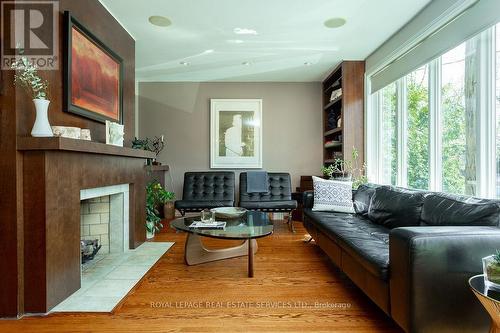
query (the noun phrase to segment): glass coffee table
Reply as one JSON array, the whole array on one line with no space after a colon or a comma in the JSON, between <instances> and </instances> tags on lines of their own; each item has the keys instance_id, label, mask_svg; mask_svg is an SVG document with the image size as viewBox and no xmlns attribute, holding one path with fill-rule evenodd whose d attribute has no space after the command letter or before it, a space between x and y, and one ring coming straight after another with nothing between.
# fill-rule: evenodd
<instances>
[{"instance_id":1,"label":"glass coffee table","mask_svg":"<svg viewBox=\"0 0 500 333\"><path fill-rule=\"evenodd\" d=\"M171 227L177 230L187 232L187 237L185 245L185 261L187 265L195 265L220 260L248 255L248 277L253 277L254 273L254 255L257 251L258 247L256 239L273 234L273 225L266 212L248 211L242 217L234 219L220 219L220 221L225 221L226 225L225 229L203 229L189 228L192 223L200 220L200 216L181 218L174 220L170 223ZM208 249L201 243L201 237L206 237L231 240L243 240L244 242L239 246L222 249Z\"/></svg>"}]
</instances>

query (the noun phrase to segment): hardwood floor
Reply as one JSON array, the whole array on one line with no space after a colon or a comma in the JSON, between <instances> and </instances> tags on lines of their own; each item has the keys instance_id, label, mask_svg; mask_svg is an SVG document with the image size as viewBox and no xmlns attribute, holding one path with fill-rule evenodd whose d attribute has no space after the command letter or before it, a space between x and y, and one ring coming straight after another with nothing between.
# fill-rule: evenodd
<instances>
[{"instance_id":1,"label":"hardwood floor","mask_svg":"<svg viewBox=\"0 0 500 333\"><path fill-rule=\"evenodd\" d=\"M185 234L170 231L158 235L154 241L172 241L177 242L160 260L111 314L88 313L54 314L42 317L25 317L19 320L0 320L0 332L223 332L402 332L395 323L389 318L329 262L327 258L315 244L302 242L305 231L300 223L296 223L297 233L292 235L284 222L276 221L275 233L269 237L258 240L259 248L255 258L255 278L247 278L247 258L237 258L195 266L186 266L183 258ZM205 244L214 247L228 245L228 241L210 240Z\"/></svg>"}]
</instances>

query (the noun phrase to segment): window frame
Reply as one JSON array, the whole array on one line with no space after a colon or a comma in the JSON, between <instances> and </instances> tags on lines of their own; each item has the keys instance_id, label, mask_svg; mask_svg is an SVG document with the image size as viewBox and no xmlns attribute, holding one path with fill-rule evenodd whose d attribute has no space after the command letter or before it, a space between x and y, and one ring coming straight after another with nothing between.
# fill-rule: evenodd
<instances>
[{"instance_id":1,"label":"window frame","mask_svg":"<svg viewBox=\"0 0 500 333\"><path fill-rule=\"evenodd\" d=\"M496 26L492 26L478 35L481 40L478 58L478 88L477 143L477 191L476 196L492 198L496 198L496 180L497 174L496 157L496 109L495 105L496 67ZM442 70L441 56L428 63L429 72L428 76L429 126L429 191L442 191L442 113L441 96ZM382 119L381 90L368 95L366 125L366 149L374 152L367 155L367 174L370 180L379 183L383 180L382 137ZM397 125L397 186L407 187L408 183L407 172L408 164L407 157L408 137L407 122L408 116L406 86L406 75L396 81L396 89L397 101L396 105ZM370 89L370 77L367 76L367 88Z\"/></svg>"}]
</instances>

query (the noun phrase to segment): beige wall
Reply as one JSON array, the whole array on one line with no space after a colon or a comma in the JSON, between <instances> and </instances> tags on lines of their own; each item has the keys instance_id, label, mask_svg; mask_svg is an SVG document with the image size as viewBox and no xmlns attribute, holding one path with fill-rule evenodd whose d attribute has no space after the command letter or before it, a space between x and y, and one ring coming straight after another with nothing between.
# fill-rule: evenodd
<instances>
[{"instance_id":1,"label":"beige wall","mask_svg":"<svg viewBox=\"0 0 500 333\"><path fill-rule=\"evenodd\" d=\"M210 145L209 130L210 110L209 106L211 98L259 98L263 100L263 169L270 172L277 171L289 172L292 176L293 190L298 186L301 175L319 174L322 161L322 147L321 92L320 83L170 83L148 82L139 84L139 137L151 137L165 135L166 147L159 157L159 161L171 166L174 182L174 190L180 199L182 195L183 174L187 171L209 171L209 153ZM240 170L235 170L237 178Z\"/></svg>"}]
</instances>

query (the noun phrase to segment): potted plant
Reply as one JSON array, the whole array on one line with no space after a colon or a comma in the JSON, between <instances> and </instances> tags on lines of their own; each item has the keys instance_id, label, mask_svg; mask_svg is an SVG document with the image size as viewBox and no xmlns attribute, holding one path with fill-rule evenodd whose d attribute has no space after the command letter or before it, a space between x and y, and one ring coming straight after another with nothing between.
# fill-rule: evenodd
<instances>
[{"instance_id":1,"label":"potted plant","mask_svg":"<svg viewBox=\"0 0 500 333\"><path fill-rule=\"evenodd\" d=\"M146 229L147 233L146 234L148 239L153 238L156 232L160 231L163 226L161 222L157 208L158 201L156 192L157 192L155 187L157 183L156 182L152 182L147 185L146 190Z\"/></svg>"},{"instance_id":2,"label":"potted plant","mask_svg":"<svg viewBox=\"0 0 500 333\"><path fill-rule=\"evenodd\" d=\"M17 71L14 77L14 84L23 87L32 97L35 106L36 114L36 118L31 133L32 137L51 137L54 135L48 119L48 109L50 101L48 99L48 91L49 85L48 81L40 77L37 71L37 67L29 61L27 57L21 57L20 59L12 63L11 68Z\"/></svg>"},{"instance_id":3,"label":"potted plant","mask_svg":"<svg viewBox=\"0 0 500 333\"><path fill-rule=\"evenodd\" d=\"M164 217L167 219L173 219L175 216L175 211L174 204L175 194L172 192L168 191L164 188L163 188L159 182L154 185L155 187L157 200L158 204L162 205L163 207Z\"/></svg>"},{"instance_id":4,"label":"potted plant","mask_svg":"<svg viewBox=\"0 0 500 333\"><path fill-rule=\"evenodd\" d=\"M136 137L132 140L132 148L135 149L139 149L153 152L151 141L149 138L141 139L140 139ZM147 161L147 165L151 165L153 160L148 158Z\"/></svg>"},{"instance_id":5,"label":"potted plant","mask_svg":"<svg viewBox=\"0 0 500 333\"><path fill-rule=\"evenodd\" d=\"M155 153L156 157L152 163L154 165L161 165L161 163L157 161L159 155L164 148L165 146L164 140L164 136L163 135L160 137L156 137L151 141L152 151Z\"/></svg>"},{"instance_id":6,"label":"potted plant","mask_svg":"<svg viewBox=\"0 0 500 333\"><path fill-rule=\"evenodd\" d=\"M497 249L496 254L488 256L482 259L483 263L483 267L484 277L486 284L496 289L500 289L500 251Z\"/></svg>"},{"instance_id":7,"label":"potted plant","mask_svg":"<svg viewBox=\"0 0 500 333\"><path fill-rule=\"evenodd\" d=\"M353 148L352 155L350 160L344 160L339 158L335 159L333 163L327 166L323 166L321 170L325 177L333 180L346 181L353 181L353 189L357 189L361 185L367 182L367 178L365 175L366 166L364 163L361 167L358 160L359 154L356 148Z\"/></svg>"}]
</instances>

